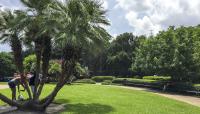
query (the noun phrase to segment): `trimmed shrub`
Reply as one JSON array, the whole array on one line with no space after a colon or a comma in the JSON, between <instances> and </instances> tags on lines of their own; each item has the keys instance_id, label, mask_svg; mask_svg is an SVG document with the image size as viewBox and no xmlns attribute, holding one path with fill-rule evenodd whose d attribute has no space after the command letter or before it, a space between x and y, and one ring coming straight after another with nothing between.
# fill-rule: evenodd
<instances>
[{"instance_id":1,"label":"trimmed shrub","mask_svg":"<svg viewBox=\"0 0 200 114\"><path fill-rule=\"evenodd\" d=\"M169 84L167 88L167 90L171 91L182 92L191 91L195 91L196 90L192 83L188 82L175 82L170 84Z\"/></svg>"},{"instance_id":2,"label":"trimmed shrub","mask_svg":"<svg viewBox=\"0 0 200 114\"><path fill-rule=\"evenodd\" d=\"M200 84L194 84L195 89L199 91L200 91Z\"/></svg>"},{"instance_id":3,"label":"trimmed shrub","mask_svg":"<svg viewBox=\"0 0 200 114\"><path fill-rule=\"evenodd\" d=\"M127 78L116 78L118 79L114 79L112 82L112 83L117 84L121 84L131 86L146 87L158 89L162 89L164 85L165 82L156 80L139 79Z\"/></svg>"},{"instance_id":4,"label":"trimmed shrub","mask_svg":"<svg viewBox=\"0 0 200 114\"><path fill-rule=\"evenodd\" d=\"M140 79L128 78L119 78L115 79L111 82L116 83L132 83L139 84L152 83L156 82L158 81L154 80Z\"/></svg>"},{"instance_id":5,"label":"trimmed shrub","mask_svg":"<svg viewBox=\"0 0 200 114\"><path fill-rule=\"evenodd\" d=\"M121 84L122 84L127 80L129 79L126 78L117 78L113 80L112 83Z\"/></svg>"},{"instance_id":6,"label":"trimmed shrub","mask_svg":"<svg viewBox=\"0 0 200 114\"><path fill-rule=\"evenodd\" d=\"M112 76L94 76L96 77L92 77L91 79L97 82L102 82L106 80L111 80L111 81L115 78Z\"/></svg>"},{"instance_id":7,"label":"trimmed shrub","mask_svg":"<svg viewBox=\"0 0 200 114\"><path fill-rule=\"evenodd\" d=\"M100 84L105 85L111 85L112 83L112 81L110 80L105 80Z\"/></svg>"},{"instance_id":8,"label":"trimmed shrub","mask_svg":"<svg viewBox=\"0 0 200 114\"><path fill-rule=\"evenodd\" d=\"M171 79L171 77L167 76L144 76L143 79L150 80L156 80L163 81L167 81Z\"/></svg>"},{"instance_id":9,"label":"trimmed shrub","mask_svg":"<svg viewBox=\"0 0 200 114\"><path fill-rule=\"evenodd\" d=\"M77 80L73 83L79 83L92 84L96 84L96 82L90 79L80 79L82 80Z\"/></svg>"},{"instance_id":10,"label":"trimmed shrub","mask_svg":"<svg viewBox=\"0 0 200 114\"><path fill-rule=\"evenodd\" d=\"M142 79L142 76L134 76L135 79Z\"/></svg>"}]
</instances>

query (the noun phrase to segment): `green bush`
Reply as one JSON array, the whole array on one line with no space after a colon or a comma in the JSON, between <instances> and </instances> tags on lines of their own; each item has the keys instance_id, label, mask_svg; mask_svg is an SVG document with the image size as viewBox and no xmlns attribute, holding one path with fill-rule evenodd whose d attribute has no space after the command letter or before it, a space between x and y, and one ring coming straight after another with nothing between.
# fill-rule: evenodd
<instances>
[{"instance_id":1,"label":"green bush","mask_svg":"<svg viewBox=\"0 0 200 114\"><path fill-rule=\"evenodd\" d=\"M192 83L188 82L176 82L169 84L169 86L167 88L167 90L179 92L191 91L195 91L196 90Z\"/></svg>"},{"instance_id":2,"label":"green bush","mask_svg":"<svg viewBox=\"0 0 200 114\"><path fill-rule=\"evenodd\" d=\"M167 76L144 76L143 79L149 80L153 80L166 81L171 79L171 77Z\"/></svg>"},{"instance_id":3,"label":"green bush","mask_svg":"<svg viewBox=\"0 0 200 114\"><path fill-rule=\"evenodd\" d=\"M127 82L125 81L129 79L127 78L117 78L113 80L112 83L121 84L123 84L125 82Z\"/></svg>"},{"instance_id":4,"label":"green bush","mask_svg":"<svg viewBox=\"0 0 200 114\"><path fill-rule=\"evenodd\" d=\"M119 84L131 86L146 87L160 89L164 88L163 87L164 83L163 81L153 80L141 79L127 78L118 78L116 79L115 79L111 82L114 84Z\"/></svg>"},{"instance_id":5,"label":"green bush","mask_svg":"<svg viewBox=\"0 0 200 114\"><path fill-rule=\"evenodd\" d=\"M200 84L194 84L195 89L199 91L200 91Z\"/></svg>"},{"instance_id":6,"label":"green bush","mask_svg":"<svg viewBox=\"0 0 200 114\"><path fill-rule=\"evenodd\" d=\"M112 83L112 81L110 80L105 80L100 84L105 85L111 85Z\"/></svg>"},{"instance_id":7,"label":"green bush","mask_svg":"<svg viewBox=\"0 0 200 114\"><path fill-rule=\"evenodd\" d=\"M96 84L96 82L90 79L80 79L82 80L77 80L73 83L79 83L92 84Z\"/></svg>"},{"instance_id":8,"label":"green bush","mask_svg":"<svg viewBox=\"0 0 200 114\"><path fill-rule=\"evenodd\" d=\"M128 78L119 78L115 79L111 82L116 83L133 83L138 84L151 83L157 82L158 81L154 80L140 79Z\"/></svg>"},{"instance_id":9,"label":"green bush","mask_svg":"<svg viewBox=\"0 0 200 114\"><path fill-rule=\"evenodd\" d=\"M96 77L92 77L92 81L93 80L97 82L102 82L106 80L111 80L111 81L115 78L112 76L94 76Z\"/></svg>"},{"instance_id":10,"label":"green bush","mask_svg":"<svg viewBox=\"0 0 200 114\"><path fill-rule=\"evenodd\" d=\"M142 79L142 77L140 76L134 76L135 79Z\"/></svg>"}]
</instances>

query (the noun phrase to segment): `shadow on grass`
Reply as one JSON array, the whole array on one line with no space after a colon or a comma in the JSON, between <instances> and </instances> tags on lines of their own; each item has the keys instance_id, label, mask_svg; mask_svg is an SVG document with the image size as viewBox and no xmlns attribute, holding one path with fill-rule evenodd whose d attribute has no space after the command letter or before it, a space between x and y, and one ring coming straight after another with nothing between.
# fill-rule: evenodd
<instances>
[{"instance_id":1,"label":"shadow on grass","mask_svg":"<svg viewBox=\"0 0 200 114\"><path fill-rule=\"evenodd\" d=\"M70 102L70 100L66 99L56 99L54 102L54 103L59 104L60 103L64 103L65 104Z\"/></svg>"},{"instance_id":2,"label":"shadow on grass","mask_svg":"<svg viewBox=\"0 0 200 114\"><path fill-rule=\"evenodd\" d=\"M85 104L78 103L80 104L68 104L65 106L66 110L65 108L64 112L68 112L76 114L104 114L114 111L114 108L110 106L106 105L98 104L99 103Z\"/></svg>"}]
</instances>

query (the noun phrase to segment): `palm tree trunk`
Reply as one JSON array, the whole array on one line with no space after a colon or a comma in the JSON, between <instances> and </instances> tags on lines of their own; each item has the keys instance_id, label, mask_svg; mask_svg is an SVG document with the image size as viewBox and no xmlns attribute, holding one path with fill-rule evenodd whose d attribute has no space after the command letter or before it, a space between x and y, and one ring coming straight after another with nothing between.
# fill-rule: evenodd
<instances>
[{"instance_id":1,"label":"palm tree trunk","mask_svg":"<svg viewBox=\"0 0 200 114\"><path fill-rule=\"evenodd\" d=\"M0 100L1 100L6 103L10 105L11 106L21 107L22 105L8 98L4 95L0 93Z\"/></svg>"},{"instance_id":2,"label":"palm tree trunk","mask_svg":"<svg viewBox=\"0 0 200 114\"><path fill-rule=\"evenodd\" d=\"M16 36L18 35L13 35L15 36L12 36L10 44L11 45L14 56L14 60L17 67L21 75L22 83L23 83L28 94L30 99L32 99L30 88L28 86L27 80L25 76L24 75L23 59L22 52L22 46L20 41L18 37Z\"/></svg>"},{"instance_id":3,"label":"palm tree trunk","mask_svg":"<svg viewBox=\"0 0 200 114\"><path fill-rule=\"evenodd\" d=\"M37 98L35 99L38 99L42 91L44 84L46 80L46 78L48 74L49 63L51 54L51 38L47 36L48 37L44 37L44 39L43 43L45 43L44 48L42 54L42 73L43 75L39 88L38 87Z\"/></svg>"},{"instance_id":4,"label":"palm tree trunk","mask_svg":"<svg viewBox=\"0 0 200 114\"><path fill-rule=\"evenodd\" d=\"M42 106L45 107L49 106L52 101L53 101L57 94L62 88L70 78L72 75L74 71L75 67L75 61L73 60L71 61L66 61L62 62L62 73L61 77L60 77L58 82L56 86L50 95L49 95L44 99L40 102L43 103Z\"/></svg>"},{"instance_id":5,"label":"palm tree trunk","mask_svg":"<svg viewBox=\"0 0 200 114\"><path fill-rule=\"evenodd\" d=\"M40 70L41 66L40 68L41 61L41 57L42 53L41 55L42 51L42 41L38 38L35 42L35 46L36 60L36 73L35 82L35 86L33 96L33 98L36 102L37 98L37 91L39 83L39 78Z\"/></svg>"},{"instance_id":6,"label":"palm tree trunk","mask_svg":"<svg viewBox=\"0 0 200 114\"><path fill-rule=\"evenodd\" d=\"M60 77L58 82L52 93L42 100L41 101L42 105L45 107L47 107L54 99L59 91L65 84L70 78L73 75L75 68L76 63L79 57L80 52L80 48L76 48L72 46L67 45L64 49L63 57L64 59L62 62L62 70L61 77Z\"/></svg>"}]
</instances>

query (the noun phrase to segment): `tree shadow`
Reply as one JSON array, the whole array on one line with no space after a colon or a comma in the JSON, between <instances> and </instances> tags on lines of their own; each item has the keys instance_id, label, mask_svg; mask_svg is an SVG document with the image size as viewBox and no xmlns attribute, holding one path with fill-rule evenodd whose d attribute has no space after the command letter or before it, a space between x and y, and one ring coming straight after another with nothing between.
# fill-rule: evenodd
<instances>
[{"instance_id":1,"label":"tree shadow","mask_svg":"<svg viewBox=\"0 0 200 114\"><path fill-rule=\"evenodd\" d=\"M99 104L97 103L88 104L84 104L78 103L80 104L68 104L64 107L67 108L63 111L72 113L77 114L104 114L114 111L114 108L110 106L106 105Z\"/></svg>"},{"instance_id":2,"label":"tree shadow","mask_svg":"<svg viewBox=\"0 0 200 114\"><path fill-rule=\"evenodd\" d=\"M70 100L66 99L57 99L52 103L59 104L64 103L65 104L70 102Z\"/></svg>"}]
</instances>

